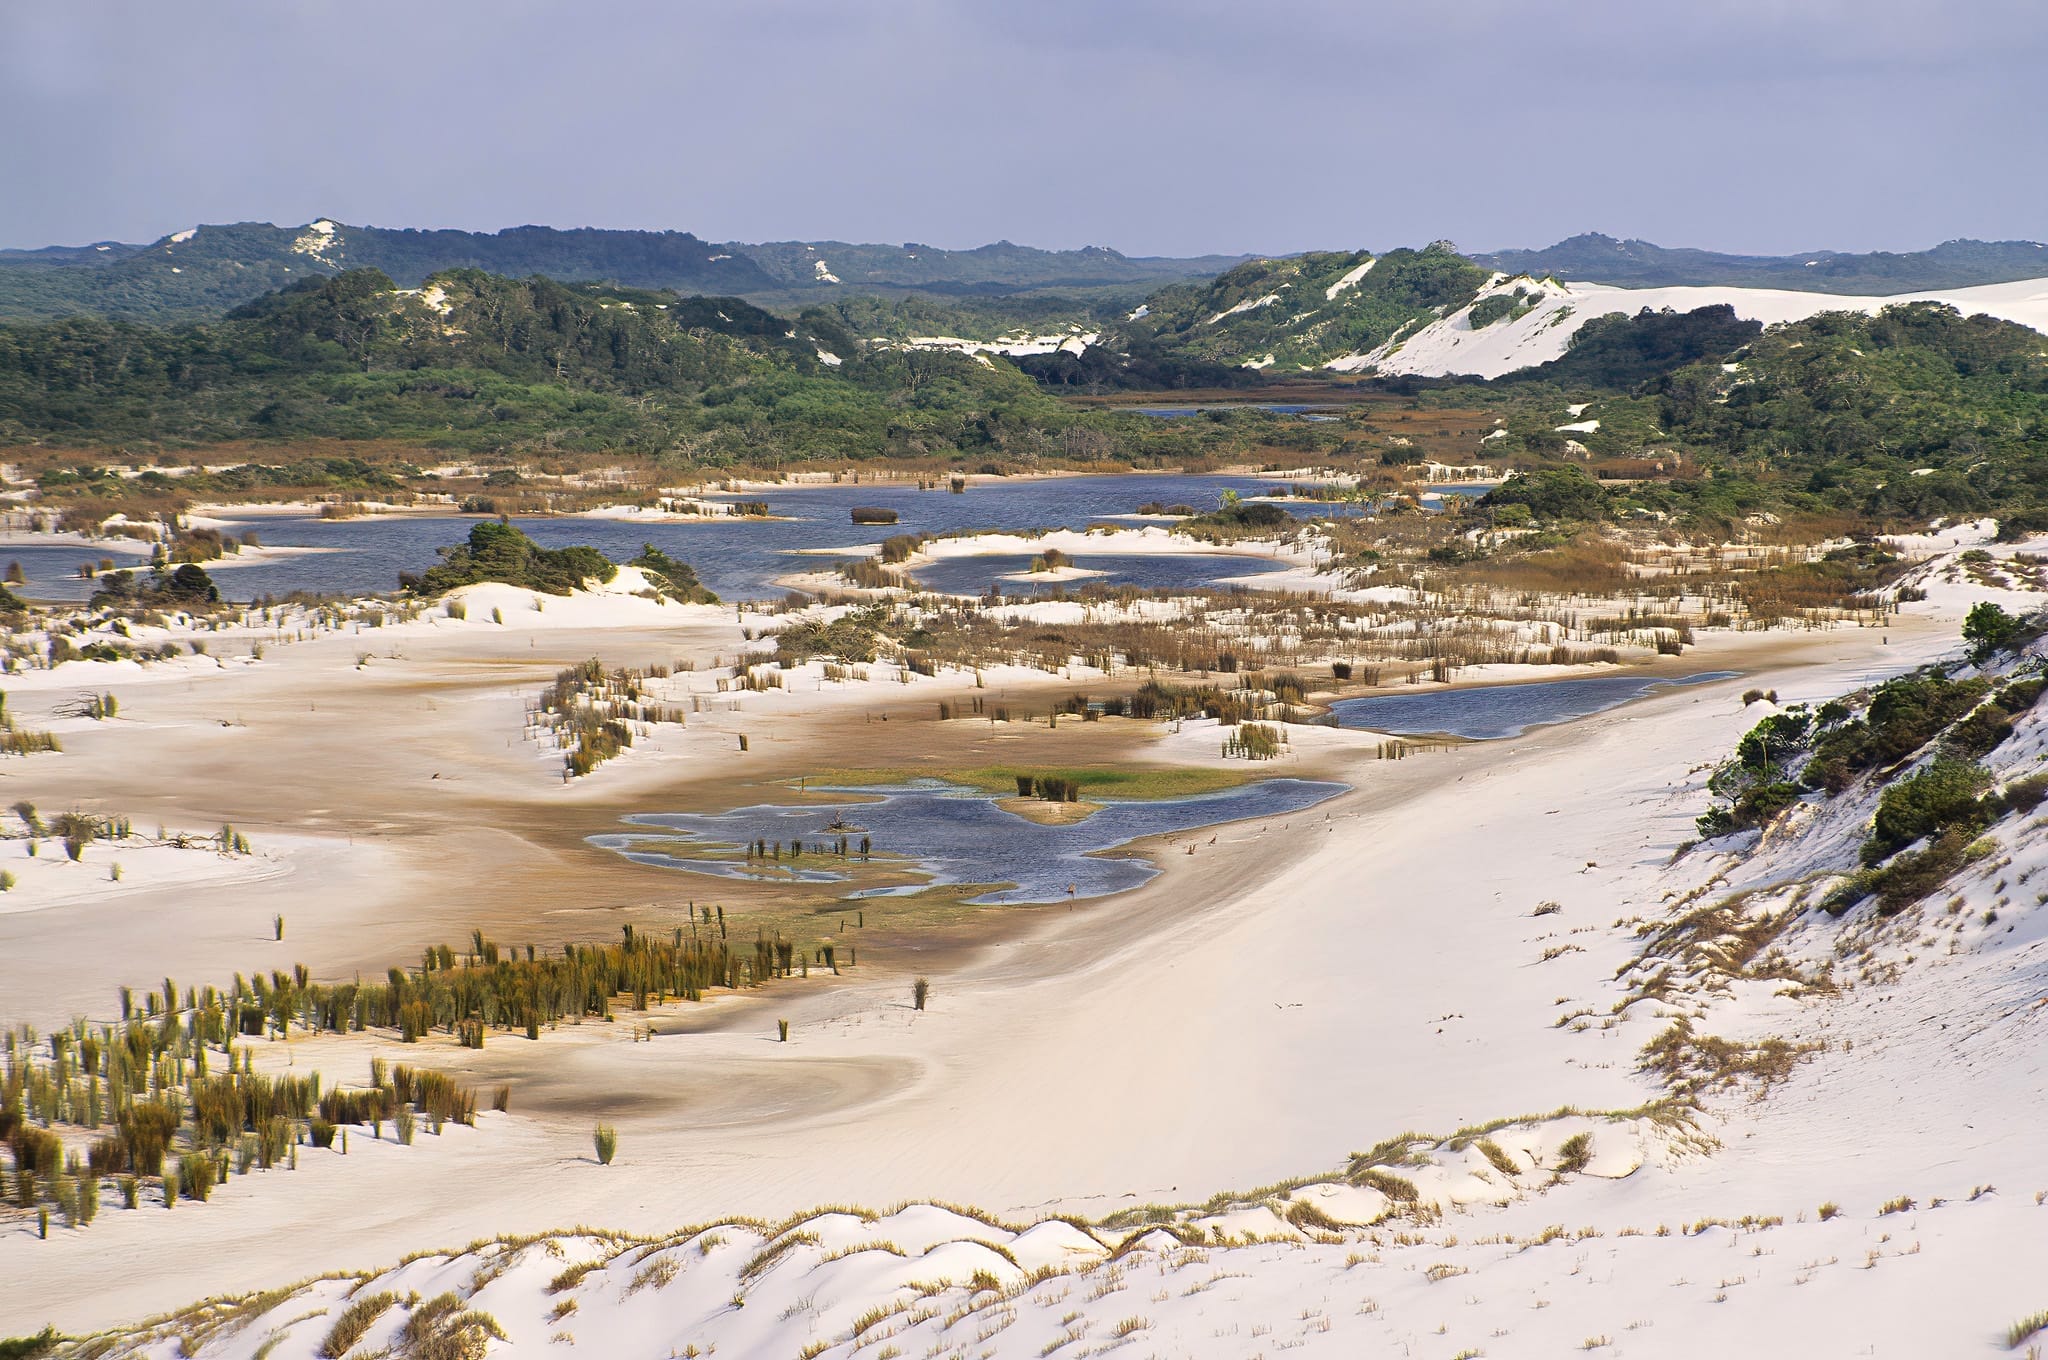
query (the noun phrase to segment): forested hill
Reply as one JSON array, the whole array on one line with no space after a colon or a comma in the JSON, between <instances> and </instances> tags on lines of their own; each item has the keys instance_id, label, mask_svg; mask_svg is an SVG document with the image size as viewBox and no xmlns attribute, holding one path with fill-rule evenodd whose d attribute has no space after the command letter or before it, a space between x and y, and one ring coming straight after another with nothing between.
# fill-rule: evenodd
<instances>
[{"instance_id":1,"label":"forested hill","mask_svg":"<svg viewBox=\"0 0 2048 1360\"><path fill-rule=\"evenodd\" d=\"M1260 371L1292 372L1375 347L1405 328L1425 324L1470 303L1489 277L1489 271L1460 256L1448 242L1438 242L1421 249L1398 248L1385 251L1322 252L1247 261L1212 279L1167 286L1103 331L1099 345L1080 355L1054 354L1027 361L1024 367L1045 382L1061 385L1217 385L1253 382Z\"/></svg>"},{"instance_id":2,"label":"forested hill","mask_svg":"<svg viewBox=\"0 0 2048 1360\"><path fill-rule=\"evenodd\" d=\"M807 459L916 458L1027 466L1042 456L1149 464L1200 458L1353 453L1348 422L1304 423L1253 408L1195 422L1073 409L1026 377L1050 354L1019 361L864 342L832 307L811 308L794 322L738 300L452 271L405 290L376 270L304 279L211 322L161 328L83 317L0 325L0 445L121 449L126 456L215 443L361 441L388 470L453 452L518 457L584 450L642 458L673 467L762 466ZM1642 482L1634 501L1685 518L1697 509L1724 518L1786 507L1866 514L1886 523L1944 514L2048 510L2048 356L2037 331L1929 302L1863 313L1830 313L1762 330L1725 307L1599 319L1560 360L1490 383L1401 378L1409 396L1502 415L1470 456L1510 467L1616 468ZM1400 317L1452 304L1477 270L1451 252L1432 250L1303 260L1289 277L1254 271L1167 303L1204 341L1220 310L1294 290L1331 304L1383 270L1387 285L1357 312L1328 315L1328 326L1399 327ZM1236 312L1282 316L1278 302ZM248 488L273 474L251 462ZM1153 363L1176 330L1154 340Z\"/></svg>"},{"instance_id":3,"label":"forested hill","mask_svg":"<svg viewBox=\"0 0 2048 1360\"><path fill-rule=\"evenodd\" d=\"M0 325L0 445L123 449L129 454L223 442L341 440L420 450L419 461L445 453L531 454L585 450L646 457L670 466L763 466L812 458L1034 458L1041 454L1183 460L1229 431L1070 411L1009 364L951 352L863 345L822 308L793 322L733 298L707 298L460 271L433 276L409 291L375 270L304 279L215 321L163 328L89 317ZM1095 429L1110 425L1130 434L1114 446Z\"/></svg>"},{"instance_id":4,"label":"forested hill","mask_svg":"<svg viewBox=\"0 0 2048 1360\"><path fill-rule=\"evenodd\" d=\"M1512 250L1472 256L1476 262L1506 273L1633 287L1723 285L1876 296L2006 282L2048 276L2048 245L2030 241L1985 242L1959 238L1920 252L1855 254L1826 251L1782 257L1743 256L1693 249L1667 248L1642 240L1623 240L1588 232L1540 250Z\"/></svg>"},{"instance_id":5,"label":"forested hill","mask_svg":"<svg viewBox=\"0 0 2048 1360\"><path fill-rule=\"evenodd\" d=\"M1832 312L1765 329L1723 307L1602 318L1586 326L1564 358L1488 382L1466 379L1402 379L1392 385L1454 406L1495 402L1507 417L1482 446L1487 461L1512 465L1559 463L1652 479L1631 495L1678 516L1708 506L1721 521L1789 509L1863 515L1886 525L1983 512L2048 527L2048 359L2039 332L1930 301L1893 305L1875 314ZM1657 491L1656 472L1673 477Z\"/></svg>"},{"instance_id":6,"label":"forested hill","mask_svg":"<svg viewBox=\"0 0 2048 1360\"><path fill-rule=\"evenodd\" d=\"M828 293L873 288L920 290L943 294L996 294L1035 289L1092 289L1128 285L1152 286L1218 274L1243 262L1248 256L1130 257L1101 246L1054 252L1002 241L966 250L948 250L920 244L886 245L793 241L757 244L732 243L721 248L750 258L785 288Z\"/></svg>"},{"instance_id":7,"label":"forested hill","mask_svg":"<svg viewBox=\"0 0 2048 1360\"><path fill-rule=\"evenodd\" d=\"M116 243L0 252L0 319L49 318L83 314L158 324L206 319L301 278L374 267L406 287L440 271L469 268L509 277L540 276L716 296L743 296L794 307L868 290L996 297L1034 289L1141 289L1219 272L1242 257L1128 258L1112 250L1045 251L1001 242L971 250L800 242L712 245L687 232L516 227L493 233L357 227L322 219L301 228L252 223L196 227L145 246Z\"/></svg>"},{"instance_id":8,"label":"forested hill","mask_svg":"<svg viewBox=\"0 0 2048 1360\"><path fill-rule=\"evenodd\" d=\"M646 232L518 227L495 233L355 227L322 220L297 229L259 223L205 226L171 235L147 247L82 248L76 251L17 252L0 260L0 317L54 317L79 314L157 323L205 319L310 275L331 275L350 268L376 268L406 287L442 270L472 268L514 278L537 274L568 281L602 280L624 286L716 295L759 293L777 285L749 259L707 244L687 232Z\"/></svg>"},{"instance_id":9,"label":"forested hill","mask_svg":"<svg viewBox=\"0 0 2048 1360\"><path fill-rule=\"evenodd\" d=\"M803 403L862 383L819 357L827 343L849 349L843 368L874 376L846 337L809 331L735 299L705 298L458 271L432 276L420 289L402 290L378 270L308 278L244 305L218 321L165 329L85 317L0 326L0 440L98 443L126 439L184 442L315 436L435 441L452 448L493 448L553 434L572 448L632 444L653 451L748 423L779 401ZM1002 376L977 364L916 356L959 379L999 387ZM1009 386L1026 399L1036 395L1013 373ZM877 438L870 420L855 420L863 434Z\"/></svg>"}]
</instances>

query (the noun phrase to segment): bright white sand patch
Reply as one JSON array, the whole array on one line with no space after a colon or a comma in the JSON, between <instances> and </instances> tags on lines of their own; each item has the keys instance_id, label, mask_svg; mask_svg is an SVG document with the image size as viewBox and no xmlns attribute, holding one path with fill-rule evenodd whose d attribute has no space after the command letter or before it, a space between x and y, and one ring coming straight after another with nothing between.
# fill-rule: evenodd
<instances>
[{"instance_id":1,"label":"bright white sand patch","mask_svg":"<svg viewBox=\"0 0 2048 1360\"><path fill-rule=\"evenodd\" d=\"M245 855L221 854L197 836L190 848L178 848L147 835L128 840L102 840L88 845L80 861L69 860L61 840L53 836L39 839L35 856L29 856L25 839L0 840L0 867L15 879L12 889L0 894L0 915L39 911L87 902L101 904L165 891L196 892L224 885L280 877L290 872L288 853L280 846Z\"/></svg>"},{"instance_id":2,"label":"bright white sand patch","mask_svg":"<svg viewBox=\"0 0 2048 1360\"><path fill-rule=\"evenodd\" d=\"M1377 262L1376 258L1370 258L1348 271L1334 283L1327 287L1325 293L1326 301L1334 300L1339 293L1356 285L1373 269Z\"/></svg>"},{"instance_id":3,"label":"bright white sand patch","mask_svg":"<svg viewBox=\"0 0 2048 1360\"><path fill-rule=\"evenodd\" d=\"M295 252L308 256L332 267L339 267L339 263L328 254L338 243L338 225L328 219L319 219L308 225L293 242L291 249Z\"/></svg>"},{"instance_id":4,"label":"bright white sand patch","mask_svg":"<svg viewBox=\"0 0 2048 1360\"><path fill-rule=\"evenodd\" d=\"M1275 304L1280 301L1280 295L1276 292L1253 299L1246 299L1207 318L1205 324L1216 324L1231 316L1244 313Z\"/></svg>"},{"instance_id":5,"label":"bright white sand patch","mask_svg":"<svg viewBox=\"0 0 2048 1360\"><path fill-rule=\"evenodd\" d=\"M1855 296L1796 291L1727 287L1620 288L1606 285L1519 278L1498 280L1480 291L1480 299L1520 289L1534 296L1534 306L1521 317L1473 330L1467 307L1367 352L1340 357L1324 365L1334 371L1430 375L1465 373L1492 378L1562 356L1579 327L1595 317L1615 313L1633 315L1644 308L1685 312L1712 305L1730 305L1739 316L1769 325L1804 319L1827 310L1873 313L1888 305L1917 301L1945 302L1968 315L1983 313L2048 333L2048 278L1977 287L1883 296Z\"/></svg>"},{"instance_id":6,"label":"bright white sand patch","mask_svg":"<svg viewBox=\"0 0 2048 1360\"><path fill-rule=\"evenodd\" d=\"M817 282L837 284L841 282L841 278L831 271L827 262L821 259L814 262L814 275Z\"/></svg>"},{"instance_id":7,"label":"bright white sand patch","mask_svg":"<svg viewBox=\"0 0 2048 1360\"><path fill-rule=\"evenodd\" d=\"M1051 548L1071 553L1134 555L1173 554L1252 555L1277 548L1277 541L1245 541L1225 544L1179 535L1157 525L1140 528L1085 530L1062 529L1035 536L1005 533L976 535L934 540L921 546L918 552L932 559L1038 552Z\"/></svg>"},{"instance_id":8,"label":"bright white sand patch","mask_svg":"<svg viewBox=\"0 0 2048 1360\"><path fill-rule=\"evenodd\" d=\"M170 235L168 239L171 244L179 244L192 240L197 234L198 230L196 227L182 230Z\"/></svg>"},{"instance_id":9,"label":"bright white sand patch","mask_svg":"<svg viewBox=\"0 0 2048 1360\"><path fill-rule=\"evenodd\" d=\"M1036 582L1059 583L1108 576L1108 572L1069 565L1034 571L1026 571L1001 575L997 579L1011 582L1024 583Z\"/></svg>"},{"instance_id":10,"label":"bright white sand patch","mask_svg":"<svg viewBox=\"0 0 2048 1360\"><path fill-rule=\"evenodd\" d=\"M917 336L900 343L907 348L946 350L980 357L992 354L1025 356L1064 352L1079 354L1099 340L1099 332L1081 332L1075 329L1068 332L1034 335L1015 332L989 341L948 336ZM878 341L882 346L893 342Z\"/></svg>"}]
</instances>

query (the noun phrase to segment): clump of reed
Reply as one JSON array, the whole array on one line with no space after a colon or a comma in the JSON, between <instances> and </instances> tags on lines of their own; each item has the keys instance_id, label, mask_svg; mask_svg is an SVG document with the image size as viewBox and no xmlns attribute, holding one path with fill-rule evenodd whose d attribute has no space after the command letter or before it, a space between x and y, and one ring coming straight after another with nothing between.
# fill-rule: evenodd
<instances>
[{"instance_id":1,"label":"clump of reed","mask_svg":"<svg viewBox=\"0 0 2048 1360\"><path fill-rule=\"evenodd\" d=\"M904 582L899 574L874 558L856 558L841 564L838 570L840 576L854 586L869 589L881 589L901 586Z\"/></svg>"},{"instance_id":2,"label":"clump of reed","mask_svg":"<svg viewBox=\"0 0 2048 1360\"><path fill-rule=\"evenodd\" d=\"M631 746L637 737L649 735L658 723L687 724L685 709L652 701L646 689L646 681L667 675L667 667L606 669L596 657L559 673L554 682L543 691L528 714L528 733L548 737L563 754L566 778L582 777Z\"/></svg>"},{"instance_id":3,"label":"clump of reed","mask_svg":"<svg viewBox=\"0 0 2048 1360\"><path fill-rule=\"evenodd\" d=\"M1073 803L1080 800L1080 785L1078 781L1067 777L1021 773L1014 776L1017 796L1021 798L1035 798L1050 802Z\"/></svg>"},{"instance_id":4,"label":"clump of reed","mask_svg":"<svg viewBox=\"0 0 2048 1360\"><path fill-rule=\"evenodd\" d=\"M1277 758L1288 745L1283 728L1264 723L1244 722L1237 725L1222 742L1222 754L1225 758L1238 757L1254 760L1269 760Z\"/></svg>"},{"instance_id":5,"label":"clump of reed","mask_svg":"<svg viewBox=\"0 0 2048 1360\"><path fill-rule=\"evenodd\" d=\"M438 1132L446 1122L474 1123L477 1098L471 1089L434 1070L374 1063L369 1089L325 1085L319 1074L273 1076L254 1072L249 1049L236 1040L263 1031L270 1018L255 997L299 996L314 1018L313 987L302 968L224 992L211 987L179 990L172 980L140 999L123 989L123 1022L93 1027L82 1020L44 1037L25 1025L7 1033L0 1063L0 1137L13 1163L15 1196L22 1209L54 1204L72 1227L85 1227L99 1212L101 1179L118 1177L123 1205L137 1208L146 1182L157 1181L165 1208L183 1200L202 1203L229 1177L297 1165L297 1148L345 1146L348 1126L393 1124L402 1143L410 1143L415 1111ZM68 1152L60 1129L76 1130L86 1152Z\"/></svg>"},{"instance_id":6,"label":"clump of reed","mask_svg":"<svg viewBox=\"0 0 2048 1360\"><path fill-rule=\"evenodd\" d=\"M0 756L26 755L61 751L61 746L54 735L46 731L24 729L18 726L6 707L4 691L0 691Z\"/></svg>"}]
</instances>

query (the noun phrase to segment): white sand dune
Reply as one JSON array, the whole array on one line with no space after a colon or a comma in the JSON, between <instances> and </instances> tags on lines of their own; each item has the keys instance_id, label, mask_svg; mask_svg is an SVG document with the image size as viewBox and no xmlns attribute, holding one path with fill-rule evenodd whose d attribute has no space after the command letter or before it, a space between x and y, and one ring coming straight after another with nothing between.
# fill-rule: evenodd
<instances>
[{"instance_id":1,"label":"white sand dune","mask_svg":"<svg viewBox=\"0 0 2048 1360\"><path fill-rule=\"evenodd\" d=\"M1340 357L1324 365L1333 371L1434 376L1463 373L1492 378L1561 357L1579 328L1596 317L1614 313L1633 315L1644 309L1685 312L1708 306L1729 305L1739 316L1769 325L1800 320L1827 311L1875 312L1898 302L1931 301L1952 305L1967 315L1986 314L2048 333L2048 278L1976 287L1882 296L1847 295L1723 286L1632 289L1588 283L1499 277L1480 293L1480 299L1523 290L1534 302L1523 316L1476 329L1471 325L1469 305L1371 350Z\"/></svg>"}]
</instances>

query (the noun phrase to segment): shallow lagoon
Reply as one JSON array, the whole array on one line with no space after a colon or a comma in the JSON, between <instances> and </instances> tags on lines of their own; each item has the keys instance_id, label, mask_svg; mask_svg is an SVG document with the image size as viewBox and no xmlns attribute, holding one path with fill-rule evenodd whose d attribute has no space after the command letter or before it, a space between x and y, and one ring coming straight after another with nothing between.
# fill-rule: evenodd
<instances>
[{"instance_id":1,"label":"shallow lagoon","mask_svg":"<svg viewBox=\"0 0 2048 1360\"><path fill-rule=\"evenodd\" d=\"M1096 897L1127 890L1157 875L1158 869L1139 857L1109 855L1139 837L1192 830L1231 821L1296 814L1348 789L1337 783L1276 777L1211 794L1172 799L1104 801L1099 812L1068 826L1043 825L997 807L998 795L937 780L918 780L903 785L825 790L854 796L843 802L755 805L720 814L648 813L624 819L638 830L591 836L589 842L645 864L719 877L821 883L846 881L837 856L820 854L766 866L694 853L762 841L829 846L841 835L872 838L874 853L899 857L928 874L934 884L1009 884L970 900L988 904L1047 902L1072 897Z\"/></svg>"},{"instance_id":2,"label":"shallow lagoon","mask_svg":"<svg viewBox=\"0 0 2048 1360\"><path fill-rule=\"evenodd\" d=\"M1530 728L1583 718L1649 694L1658 689L1736 678L1739 672L1713 671L1680 678L1618 676L1492 686L1344 699L1330 705L1339 726L1403 735L1447 735L1482 741L1519 736Z\"/></svg>"},{"instance_id":3,"label":"shallow lagoon","mask_svg":"<svg viewBox=\"0 0 2048 1360\"><path fill-rule=\"evenodd\" d=\"M1241 476L1134 474L978 482L959 494L901 483L788 487L746 492L741 498L766 501L772 519L733 518L691 523L640 523L560 517L514 519L521 529L546 548L588 543L622 563L648 542L692 564L707 586L726 600L769 598L779 593L776 578L832 566L842 559L829 555L796 556L804 550L860 547L903 532L945 535L977 530L1082 529L1151 502L1213 511L1227 490L1248 498L1273 493L1275 483ZM317 548L322 551L239 565L232 560L207 565L224 595L236 601L303 591L341 596L394 591L399 571L420 571L435 564L437 548L464 540L475 517L402 515L336 521L304 516L253 515L230 526L230 533L255 529L265 546ZM146 565L146 558L101 547L0 546L0 561L21 559L30 579L24 593L38 599L85 599L94 587L77 576L78 564L112 556L121 565ZM900 518L894 525L854 525L849 512L856 505L894 509ZM1347 507L1287 506L1301 517L1346 512ZM1157 581L1157 585L1194 584L1189 577Z\"/></svg>"}]
</instances>

